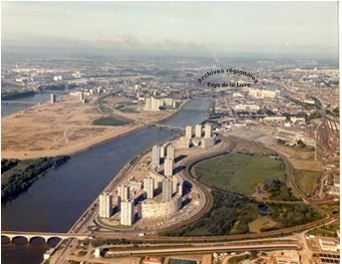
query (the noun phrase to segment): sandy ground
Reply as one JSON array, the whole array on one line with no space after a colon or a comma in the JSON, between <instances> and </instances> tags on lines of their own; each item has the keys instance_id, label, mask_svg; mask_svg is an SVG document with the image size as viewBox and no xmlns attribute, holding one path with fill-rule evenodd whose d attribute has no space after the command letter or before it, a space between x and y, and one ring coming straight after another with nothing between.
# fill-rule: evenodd
<instances>
[{"instance_id":1,"label":"sandy ground","mask_svg":"<svg viewBox=\"0 0 342 264\"><path fill-rule=\"evenodd\" d=\"M1 119L2 131L2 158L6 158L27 159L47 156L68 155L73 154L105 141L141 128L146 124L154 122L166 118L175 112L163 111L153 114L144 112L136 114L142 122L136 122L121 126L95 126L91 124L94 120L104 115L97 110L99 106L91 102L87 104L82 104L76 97L68 96L64 96L58 100L56 104L46 103L12 114Z\"/></svg>"},{"instance_id":2,"label":"sandy ground","mask_svg":"<svg viewBox=\"0 0 342 264\"><path fill-rule=\"evenodd\" d=\"M300 160L290 159L290 161L292 164L294 168L294 169L299 170L305 170L318 171L322 171L324 170L324 166L322 162L321 161L317 161L311 160L312 161L304 160Z\"/></svg>"}]
</instances>

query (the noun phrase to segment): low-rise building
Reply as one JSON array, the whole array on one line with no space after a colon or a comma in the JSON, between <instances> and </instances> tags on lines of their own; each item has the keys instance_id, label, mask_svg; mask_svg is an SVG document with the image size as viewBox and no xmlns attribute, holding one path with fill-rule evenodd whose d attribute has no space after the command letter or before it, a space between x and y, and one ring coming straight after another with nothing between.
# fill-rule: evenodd
<instances>
[{"instance_id":1,"label":"low-rise building","mask_svg":"<svg viewBox=\"0 0 342 264\"><path fill-rule=\"evenodd\" d=\"M321 250L326 251L338 251L340 247L338 241L334 238L326 237L322 237L318 239Z\"/></svg>"}]
</instances>

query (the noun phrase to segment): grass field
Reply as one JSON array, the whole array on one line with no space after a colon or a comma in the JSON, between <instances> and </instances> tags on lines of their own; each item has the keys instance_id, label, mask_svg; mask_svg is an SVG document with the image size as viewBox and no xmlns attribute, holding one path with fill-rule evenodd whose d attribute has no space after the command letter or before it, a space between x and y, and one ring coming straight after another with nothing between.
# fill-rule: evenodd
<instances>
[{"instance_id":1,"label":"grass field","mask_svg":"<svg viewBox=\"0 0 342 264\"><path fill-rule=\"evenodd\" d=\"M138 112L136 104L134 104L130 102L121 102L117 104L116 103L115 108L118 110L124 113L139 113L139 110Z\"/></svg>"},{"instance_id":2,"label":"grass field","mask_svg":"<svg viewBox=\"0 0 342 264\"><path fill-rule=\"evenodd\" d=\"M313 194L316 180L316 178L322 173L317 171L301 170L295 170L294 173L295 180L298 186L305 194L309 195L309 196Z\"/></svg>"},{"instance_id":3,"label":"grass field","mask_svg":"<svg viewBox=\"0 0 342 264\"><path fill-rule=\"evenodd\" d=\"M253 221L254 222L249 223L249 230L252 232L261 232L261 229L264 228L272 228L276 227L277 223L278 222L273 221L269 216L261 216L259 217Z\"/></svg>"},{"instance_id":4,"label":"grass field","mask_svg":"<svg viewBox=\"0 0 342 264\"><path fill-rule=\"evenodd\" d=\"M337 237L337 229L338 231L340 227L338 223L339 222L336 222L329 225L324 226L316 228L311 230L307 233L308 235L323 236L333 237Z\"/></svg>"},{"instance_id":5,"label":"grass field","mask_svg":"<svg viewBox=\"0 0 342 264\"><path fill-rule=\"evenodd\" d=\"M131 121L127 119L121 118L106 117L102 117L93 121L93 125L111 126L118 126L125 125L131 123Z\"/></svg>"},{"instance_id":6,"label":"grass field","mask_svg":"<svg viewBox=\"0 0 342 264\"><path fill-rule=\"evenodd\" d=\"M241 193L249 195L255 192L255 186L259 183L269 179L277 179L284 180L285 174L285 166L282 161L273 159L265 156L260 156L235 153L234 153L206 160L200 163L195 166L195 173L201 182L205 183L216 188L228 191Z\"/></svg>"},{"instance_id":7,"label":"grass field","mask_svg":"<svg viewBox=\"0 0 342 264\"><path fill-rule=\"evenodd\" d=\"M175 236L192 236L217 235L240 234L252 232L262 232L270 230L294 226L307 223L321 218L321 215L316 212L307 205L267 205L267 216L264 209L262 213L258 204L247 196L255 192L255 188L258 183L276 179L284 180L285 176L285 166L283 162L269 157L249 154L232 153L203 161L194 166L195 173L199 181L204 183L212 188L213 201L213 205L210 211L197 221L186 226L173 230L163 232L162 235Z\"/></svg>"}]
</instances>

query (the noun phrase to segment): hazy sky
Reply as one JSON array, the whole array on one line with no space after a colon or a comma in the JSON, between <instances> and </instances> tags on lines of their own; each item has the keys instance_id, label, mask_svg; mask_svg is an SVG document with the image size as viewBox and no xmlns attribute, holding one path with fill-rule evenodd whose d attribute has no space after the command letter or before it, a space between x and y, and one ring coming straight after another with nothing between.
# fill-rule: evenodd
<instances>
[{"instance_id":1,"label":"hazy sky","mask_svg":"<svg viewBox=\"0 0 342 264\"><path fill-rule=\"evenodd\" d=\"M2 46L6 51L6 47L58 47L89 48L109 50L113 49L150 50L168 50L200 52L204 51L243 52L258 52L308 54L337 54L338 38L337 2L331 2L154 2L2 2Z\"/></svg>"}]
</instances>

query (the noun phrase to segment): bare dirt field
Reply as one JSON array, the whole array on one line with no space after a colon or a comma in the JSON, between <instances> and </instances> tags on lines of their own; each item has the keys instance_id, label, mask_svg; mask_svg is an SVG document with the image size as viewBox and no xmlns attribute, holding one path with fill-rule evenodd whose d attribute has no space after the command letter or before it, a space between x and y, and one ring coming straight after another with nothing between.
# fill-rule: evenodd
<instances>
[{"instance_id":1,"label":"bare dirt field","mask_svg":"<svg viewBox=\"0 0 342 264\"><path fill-rule=\"evenodd\" d=\"M312 160L310 161L306 160L302 160L290 159L290 161L295 169L300 170L304 170L319 171L323 171L324 167L322 161L318 161Z\"/></svg>"},{"instance_id":2,"label":"bare dirt field","mask_svg":"<svg viewBox=\"0 0 342 264\"><path fill-rule=\"evenodd\" d=\"M249 223L249 228L251 232L253 232L260 233L262 228L272 228L276 226L277 226L277 222L276 222L273 220L268 216L261 216L254 220L253 222Z\"/></svg>"},{"instance_id":3,"label":"bare dirt field","mask_svg":"<svg viewBox=\"0 0 342 264\"><path fill-rule=\"evenodd\" d=\"M94 145L141 128L146 124L156 122L169 116L176 111L162 111L152 114L146 112L134 113L141 122L135 122L133 121L128 124L115 126L98 126L93 125L93 121L104 116L127 117L124 113L118 112L106 115L99 110L100 104L95 100L89 102L91 103L83 104L76 98L72 96L64 96L58 100L56 104L45 103L13 114L2 118L2 158L31 159L46 156L69 155L88 148ZM114 99L120 101L119 97Z\"/></svg>"}]
</instances>

